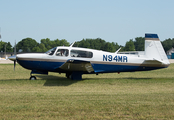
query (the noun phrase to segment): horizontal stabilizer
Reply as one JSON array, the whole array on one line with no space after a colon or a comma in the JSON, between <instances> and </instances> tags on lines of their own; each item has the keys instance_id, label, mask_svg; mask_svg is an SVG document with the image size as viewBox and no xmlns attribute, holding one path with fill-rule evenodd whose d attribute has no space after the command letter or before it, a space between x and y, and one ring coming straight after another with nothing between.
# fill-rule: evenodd
<instances>
[{"instance_id":1,"label":"horizontal stabilizer","mask_svg":"<svg viewBox=\"0 0 174 120\"><path fill-rule=\"evenodd\" d=\"M154 58L153 57L154 60L159 62L165 64L164 61L158 60Z\"/></svg>"},{"instance_id":2,"label":"horizontal stabilizer","mask_svg":"<svg viewBox=\"0 0 174 120\"><path fill-rule=\"evenodd\" d=\"M145 60L144 63L154 63L163 64L163 62L159 60L154 59L152 60Z\"/></svg>"},{"instance_id":3,"label":"horizontal stabilizer","mask_svg":"<svg viewBox=\"0 0 174 120\"><path fill-rule=\"evenodd\" d=\"M142 65L143 66L150 67L154 66L152 67L167 67L171 64L170 63L166 63L165 61L158 60L154 58L153 59L145 60Z\"/></svg>"}]
</instances>

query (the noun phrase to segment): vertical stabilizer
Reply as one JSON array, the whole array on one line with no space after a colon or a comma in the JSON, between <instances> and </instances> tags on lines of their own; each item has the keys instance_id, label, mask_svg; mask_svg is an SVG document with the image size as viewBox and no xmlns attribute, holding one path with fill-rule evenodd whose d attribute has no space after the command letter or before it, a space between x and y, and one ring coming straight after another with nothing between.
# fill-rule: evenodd
<instances>
[{"instance_id":1,"label":"vertical stabilizer","mask_svg":"<svg viewBox=\"0 0 174 120\"><path fill-rule=\"evenodd\" d=\"M170 64L167 57L162 45L159 39L157 34L145 34L145 54L148 59L151 59L159 61L163 63L164 64Z\"/></svg>"}]
</instances>

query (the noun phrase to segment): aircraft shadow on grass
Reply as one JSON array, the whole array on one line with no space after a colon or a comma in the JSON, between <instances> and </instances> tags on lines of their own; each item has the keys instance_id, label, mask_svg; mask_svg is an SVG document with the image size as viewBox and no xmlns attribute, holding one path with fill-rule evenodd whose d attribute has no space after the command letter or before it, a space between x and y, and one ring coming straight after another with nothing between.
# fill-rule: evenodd
<instances>
[{"instance_id":1,"label":"aircraft shadow on grass","mask_svg":"<svg viewBox=\"0 0 174 120\"><path fill-rule=\"evenodd\" d=\"M121 79L125 80L123 79L134 80L149 80L153 78L142 78L144 77L140 78L128 77L124 77L126 78L118 78Z\"/></svg>"},{"instance_id":2,"label":"aircraft shadow on grass","mask_svg":"<svg viewBox=\"0 0 174 120\"><path fill-rule=\"evenodd\" d=\"M74 80L68 79L64 77L60 77L51 75L47 76L44 76L40 75L42 76L37 76L37 77L42 79L40 80L46 80L46 83L45 81L44 86L68 86L73 84L79 82L79 81L80 80ZM125 79L130 80L150 80L153 78L138 78L130 77L126 77L124 78L85 78L81 80L80 81L84 80L92 80L90 81L95 80L99 81L102 80L108 80L106 79L113 80L119 80L117 79L122 80L127 80Z\"/></svg>"},{"instance_id":3,"label":"aircraft shadow on grass","mask_svg":"<svg viewBox=\"0 0 174 120\"><path fill-rule=\"evenodd\" d=\"M94 78L96 79L92 78L87 78L83 80L109 80L107 79L112 80L127 80L125 79L132 80L149 80L153 78L138 78L130 77L127 77L123 78Z\"/></svg>"},{"instance_id":4,"label":"aircraft shadow on grass","mask_svg":"<svg viewBox=\"0 0 174 120\"><path fill-rule=\"evenodd\" d=\"M77 82L79 81L77 80L73 80L62 77L54 76L51 75L47 76L39 76L39 75L36 77L41 78L39 80L46 80L46 83L45 81L44 86L68 86ZM29 79L1 79L0 82L15 81L13 80L18 81L20 82L21 81L27 80L26 81ZM38 80L36 80L35 80L32 82L36 81Z\"/></svg>"},{"instance_id":5,"label":"aircraft shadow on grass","mask_svg":"<svg viewBox=\"0 0 174 120\"><path fill-rule=\"evenodd\" d=\"M45 81L44 86L68 86L73 84L79 82L79 81L79 80L74 80L68 79L64 77L61 77L52 75L46 76L48 75L38 75L36 76L41 79L38 80L46 80L46 83ZM113 80L111 81L116 80L131 80L129 81L134 80L138 80L136 81L141 80L148 80L146 81L153 79L151 78L136 78L132 77L116 78L108 78L102 77L104 78L85 78L81 80L80 80L81 81L86 80L91 81L95 80L99 82L102 80ZM14 79L5 79L7 80L0 80L1 81L14 81ZM17 81L22 81L26 79L24 79L15 79ZM28 80L27 78L26 80Z\"/></svg>"},{"instance_id":6,"label":"aircraft shadow on grass","mask_svg":"<svg viewBox=\"0 0 174 120\"><path fill-rule=\"evenodd\" d=\"M68 86L77 82L78 82L78 80L74 80L68 79L64 77L52 76L54 75L44 76L41 75L36 77L41 78L41 80L46 80L46 83L45 81L44 86Z\"/></svg>"}]
</instances>

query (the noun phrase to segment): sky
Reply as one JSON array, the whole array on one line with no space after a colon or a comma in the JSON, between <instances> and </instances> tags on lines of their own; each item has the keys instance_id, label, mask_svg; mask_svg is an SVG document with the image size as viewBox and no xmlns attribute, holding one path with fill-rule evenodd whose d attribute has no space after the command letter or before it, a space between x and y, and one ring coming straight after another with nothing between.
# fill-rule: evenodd
<instances>
[{"instance_id":1,"label":"sky","mask_svg":"<svg viewBox=\"0 0 174 120\"><path fill-rule=\"evenodd\" d=\"M170 38L174 38L174 0L0 0L0 28L1 40L5 42L10 42L13 47L15 43L15 39L17 43L18 42L25 38L29 37L36 40L39 44L41 39L48 38L52 40L59 39L66 39L70 43L84 39L90 38L94 39L99 37L107 42L116 42L120 45L124 46L126 42L137 37L144 37L145 33L157 33L161 41Z\"/></svg>"}]
</instances>

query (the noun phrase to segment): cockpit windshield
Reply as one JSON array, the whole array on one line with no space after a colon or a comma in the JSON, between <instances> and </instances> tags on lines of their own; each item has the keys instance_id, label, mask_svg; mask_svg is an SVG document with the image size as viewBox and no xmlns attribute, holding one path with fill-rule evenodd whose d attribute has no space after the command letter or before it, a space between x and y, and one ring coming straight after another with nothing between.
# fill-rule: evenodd
<instances>
[{"instance_id":1,"label":"cockpit windshield","mask_svg":"<svg viewBox=\"0 0 174 120\"><path fill-rule=\"evenodd\" d=\"M51 55L53 55L57 47L56 47L54 48L53 48L46 52L46 54Z\"/></svg>"}]
</instances>

